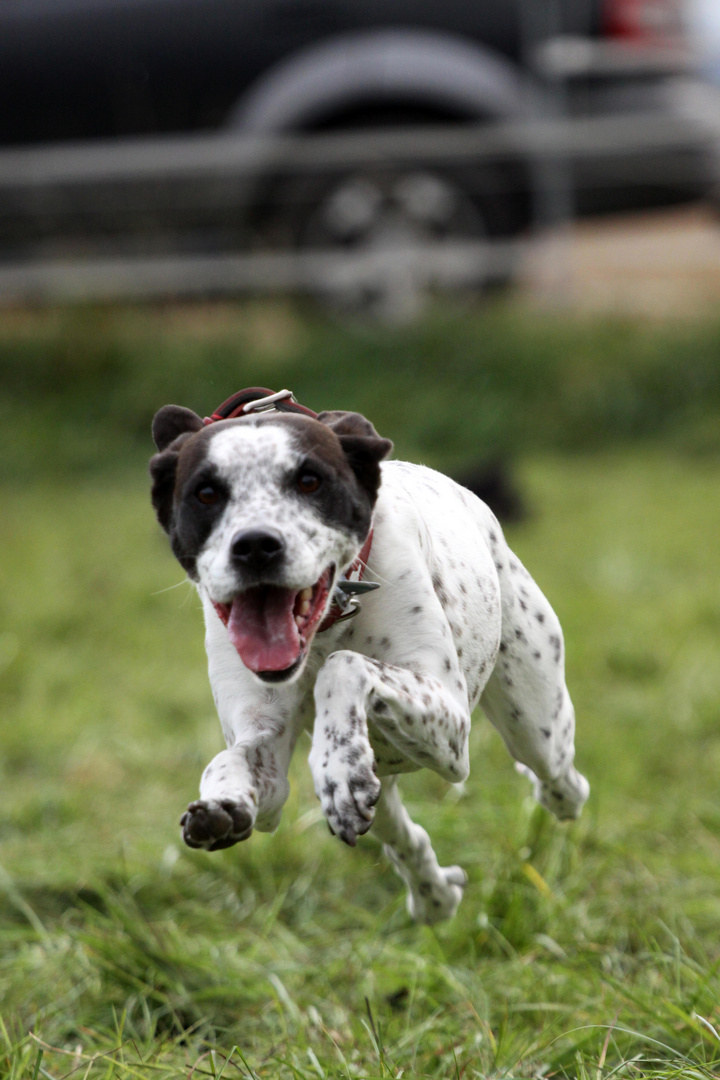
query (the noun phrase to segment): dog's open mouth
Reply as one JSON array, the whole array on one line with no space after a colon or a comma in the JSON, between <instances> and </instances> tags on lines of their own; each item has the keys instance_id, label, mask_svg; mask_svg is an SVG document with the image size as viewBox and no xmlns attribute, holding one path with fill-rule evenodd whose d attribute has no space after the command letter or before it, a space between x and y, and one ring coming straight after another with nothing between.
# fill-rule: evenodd
<instances>
[{"instance_id":1,"label":"dog's open mouth","mask_svg":"<svg viewBox=\"0 0 720 1080\"><path fill-rule=\"evenodd\" d=\"M261 676L274 672L276 678L285 672L289 676L299 665L323 616L333 576L333 567L328 567L314 586L297 591L272 585L253 586L236 595L230 603L214 603L215 609L228 630L229 637L246 667Z\"/></svg>"}]
</instances>

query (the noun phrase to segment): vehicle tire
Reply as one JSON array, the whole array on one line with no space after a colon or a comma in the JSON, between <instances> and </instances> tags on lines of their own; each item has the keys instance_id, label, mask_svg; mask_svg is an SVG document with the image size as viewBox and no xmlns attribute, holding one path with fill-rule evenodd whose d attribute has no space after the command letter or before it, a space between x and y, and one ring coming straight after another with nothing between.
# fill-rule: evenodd
<instances>
[{"instance_id":1,"label":"vehicle tire","mask_svg":"<svg viewBox=\"0 0 720 1080\"><path fill-rule=\"evenodd\" d=\"M315 257L306 263L310 273L309 292L336 313L392 323L407 322L419 316L434 295L447 292L466 297L478 296L490 287L509 283L515 275L517 258L513 245L492 246L491 241L516 239L528 220L521 195L502 172L453 170L419 166L361 168L332 176L302 178L279 185L274 202L274 240Z\"/></svg>"}]
</instances>

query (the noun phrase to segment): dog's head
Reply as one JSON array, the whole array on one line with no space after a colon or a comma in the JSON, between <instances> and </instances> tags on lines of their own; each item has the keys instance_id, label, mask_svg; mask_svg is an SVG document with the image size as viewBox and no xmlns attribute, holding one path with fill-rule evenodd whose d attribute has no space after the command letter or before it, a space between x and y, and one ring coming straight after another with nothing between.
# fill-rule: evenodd
<instances>
[{"instance_id":1,"label":"dog's head","mask_svg":"<svg viewBox=\"0 0 720 1080\"><path fill-rule=\"evenodd\" d=\"M205 424L194 412L171 404L158 411L153 422L153 436L159 452L150 460L153 505L179 562L213 604L245 666L265 682L284 682L297 676L303 668L314 635L331 604L333 591L340 574L356 557L368 533L380 483L380 462L392 448L360 414L327 411L316 418L271 412Z\"/></svg>"}]
</instances>

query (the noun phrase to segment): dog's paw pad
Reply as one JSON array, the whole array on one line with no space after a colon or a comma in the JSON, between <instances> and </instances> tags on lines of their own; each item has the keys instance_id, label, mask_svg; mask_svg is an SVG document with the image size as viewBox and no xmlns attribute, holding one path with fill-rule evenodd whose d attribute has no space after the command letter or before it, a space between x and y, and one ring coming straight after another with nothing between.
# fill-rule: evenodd
<instances>
[{"instance_id":1,"label":"dog's paw pad","mask_svg":"<svg viewBox=\"0 0 720 1080\"><path fill-rule=\"evenodd\" d=\"M214 851L231 846L249 837L252 831L254 822L253 815L245 804L227 800L199 800L190 804L180 821L183 831L184 842L192 848Z\"/></svg>"}]
</instances>

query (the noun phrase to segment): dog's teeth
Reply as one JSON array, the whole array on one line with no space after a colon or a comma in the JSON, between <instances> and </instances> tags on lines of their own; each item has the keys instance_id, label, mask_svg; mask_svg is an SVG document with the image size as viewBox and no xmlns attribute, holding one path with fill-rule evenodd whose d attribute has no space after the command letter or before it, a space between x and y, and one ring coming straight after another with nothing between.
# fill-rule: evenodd
<instances>
[{"instance_id":1,"label":"dog's teeth","mask_svg":"<svg viewBox=\"0 0 720 1080\"><path fill-rule=\"evenodd\" d=\"M299 607L298 612L299 615L302 616L306 615L310 609L310 603L308 599L303 599Z\"/></svg>"},{"instance_id":2,"label":"dog's teeth","mask_svg":"<svg viewBox=\"0 0 720 1080\"><path fill-rule=\"evenodd\" d=\"M304 620L298 615L294 616L294 621L299 629L302 625Z\"/></svg>"},{"instance_id":3,"label":"dog's teeth","mask_svg":"<svg viewBox=\"0 0 720 1080\"><path fill-rule=\"evenodd\" d=\"M309 602L312 598L312 594L313 592L312 588L306 588L300 592L299 597L301 605L306 602L309 604Z\"/></svg>"}]
</instances>

